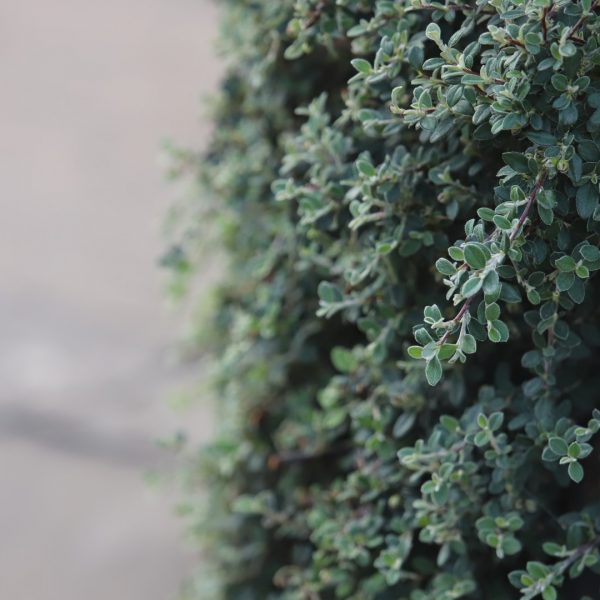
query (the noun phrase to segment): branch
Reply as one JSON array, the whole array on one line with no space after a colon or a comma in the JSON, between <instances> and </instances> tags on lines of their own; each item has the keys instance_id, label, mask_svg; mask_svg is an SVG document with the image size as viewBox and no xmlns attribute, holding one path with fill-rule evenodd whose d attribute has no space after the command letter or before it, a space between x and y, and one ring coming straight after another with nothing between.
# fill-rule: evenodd
<instances>
[{"instance_id":1,"label":"branch","mask_svg":"<svg viewBox=\"0 0 600 600\"><path fill-rule=\"evenodd\" d=\"M316 460L341 454L352 448L352 443L344 443L335 446L307 453L300 451L288 451L272 454L268 457L268 465L269 469L274 470L278 469L281 465Z\"/></svg>"},{"instance_id":2,"label":"branch","mask_svg":"<svg viewBox=\"0 0 600 600\"><path fill-rule=\"evenodd\" d=\"M595 0L591 6L589 13L582 14L576 23L572 26L567 35L565 39L572 39L576 32L582 27L586 20L593 12L598 5L600 0ZM578 38L577 39L578 41L582 41Z\"/></svg>"},{"instance_id":3,"label":"branch","mask_svg":"<svg viewBox=\"0 0 600 600\"><path fill-rule=\"evenodd\" d=\"M426 10L446 12L453 11L462 12L466 14L472 12L476 12L479 14L490 14L488 15L496 14L496 10L477 10L477 7L468 5L449 4L443 6L439 6L428 4L423 4L421 5L408 7L405 12L412 12L420 10Z\"/></svg>"},{"instance_id":4,"label":"branch","mask_svg":"<svg viewBox=\"0 0 600 600\"><path fill-rule=\"evenodd\" d=\"M512 233L508 239L512 242L517 237L535 202L538 194L541 189L542 189L545 177L545 172L543 172L536 182L533 188L527 203L514 231Z\"/></svg>"},{"instance_id":5,"label":"branch","mask_svg":"<svg viewBox=\"0 0 600 600\"><path fill-rule=\"evenodd\" d=\"M323 12L326 7L326 2L320 2L310 14L307 20L304 25L304 30L308 29L317 23L321 17Z\"/></svg>"},{"instance_id":6,"label":"branch","mask_svg":"<svg viewBox=\"0 0 600 600\"><path fill-rule=\"evenodd\" d=\"M460 322L468 310L473 298L473 296L465 300L460 310L457 314L452 320L451 323L454 325ZM451 335L453 327L449 327L448 329L439 341L439 344L442 345L446 342L449 336Z\"/></svg>"},{"instance_id":7,"label":"branch","mask_svg":"<svg viewBox=\"0 0 600 600\"><path fill-rule=\"evenodd\" d=\"M532 190L524 210L520 217L516 227L508 239L512 242L517 237L533 206L534 206L538 193L542 189L546 174L543 172L537 180ZM452 320L450 326L438 342L441 346L447 341L452 332L454 325L460 323L468 310L475 296L469 297L471 298L466 299L457 315Z\"/></svg>"},{"instance_id":8,"label":"branch","mask_svg":"<svg viewBox=\"0 0 600 600\"><path fill-rule=\"evenodd\" d=\"M560 563L559 571L561 575L575 562L585 554L591 550L595 547L600 544L600 534L593 539L589 542L577 548L577 550L566 560Z\"/></svg>"}]
</instances>

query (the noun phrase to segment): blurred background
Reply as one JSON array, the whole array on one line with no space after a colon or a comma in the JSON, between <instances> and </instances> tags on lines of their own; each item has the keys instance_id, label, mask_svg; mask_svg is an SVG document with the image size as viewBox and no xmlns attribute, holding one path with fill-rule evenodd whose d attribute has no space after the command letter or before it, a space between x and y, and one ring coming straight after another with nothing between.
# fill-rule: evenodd
<instances>
[{"instance_id":1,"label":"blurred background","mask_svg":"<svg viewBox=\"0 0 600 600\"><path fill-rule=\"evenodd\" d=\"M163 138L197 148L210 132L199 98L216 90L219 70L214 51L218 9L208 0L51 0L4 0L0 4L0 202L0 281L0 598L8 600L166 600L174 597L193 560L183 541L183 524L173 514L174 496L149 488L143 474L168 469L168 460L155 442L187 422L189 417L170 410L166 400L195 376L194 369L173 363L178 326L166 308L157 259L165 248L160 225L177 191L167 185L157 159ZM209 410L193 416L202 435L210 433Z\"/></svg>"}]
</instances>

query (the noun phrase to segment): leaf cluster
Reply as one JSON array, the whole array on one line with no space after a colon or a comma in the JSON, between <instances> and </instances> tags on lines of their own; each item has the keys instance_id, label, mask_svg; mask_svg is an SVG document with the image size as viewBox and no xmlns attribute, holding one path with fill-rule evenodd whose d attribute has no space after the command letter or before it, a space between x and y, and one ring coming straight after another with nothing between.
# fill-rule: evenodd
<instances>
[{"instance_id":1,"label":"leaf cluster","mask_svg":"<svg viewBox=\"0 0 600 600\"><path fill-rule=\"evenodd\" d=\"M600 522L597 455L600 318L596 273L600 267L600 8L595 0L279 0L228 0L224 42L232 62L215 116L215 135L207 156L188 165L204 187L196 201L211 218L191 219L171 254L193 280L205 222L218 229L229 256L229 277L221 288L214 322L220 431L216 441L185 468L190 492L186 507L192 527L208 540L220 591L201 592L204 575L190 587L189 597L398 600L598 598L600 591ZM199 518L196 478L200 470L210 494L209 518Z\"/></svg>"}]
</instances>

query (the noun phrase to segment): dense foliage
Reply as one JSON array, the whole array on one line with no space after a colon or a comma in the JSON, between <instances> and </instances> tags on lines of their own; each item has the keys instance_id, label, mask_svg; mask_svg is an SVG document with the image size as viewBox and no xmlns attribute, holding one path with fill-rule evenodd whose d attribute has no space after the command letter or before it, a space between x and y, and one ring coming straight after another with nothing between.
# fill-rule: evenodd
<instances>
[{"instance_id":1,"label":"dense foliage","mask_svg":"<svg viewBox=\"0 0 600 600\"><path fill-rule=\"evenodd\" d=\"M600 506L597 452L600 324L596 271L600 268L600 22L597 0L259 0L228 0L223 38L232 61L217 111L214 139L207 157L181 156L183 167L196 169L206 188L184 234L166 258L176 271L192 279L206 222L218 225L229 254L229 277L220 291L214 338L220 358L217 394L221 434L190 471L202 470L210 495L210 515L199 523L222 582L219 594L231 599L330 598L426 600L600 598ZM202 595L199 582L189 597L217 597L215 590ZM193 492L188 507L195 515Z\"/></svg>"}]
</instances>

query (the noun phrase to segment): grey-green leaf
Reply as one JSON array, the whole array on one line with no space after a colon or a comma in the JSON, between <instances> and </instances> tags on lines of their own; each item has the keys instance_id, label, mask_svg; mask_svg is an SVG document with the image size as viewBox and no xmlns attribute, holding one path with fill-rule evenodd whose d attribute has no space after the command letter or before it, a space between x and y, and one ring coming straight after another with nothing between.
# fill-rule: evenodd
<instances>
[{"instance_id":1,"label":"grey-green leaf","mask_svg":"<svg viewBox=\"0 0 600 600\"><path fill-rule=\"evenodd\" d=\"M427 381L431 386L435 386L440 380L442 376L442 365L440 361L437 357L435 357L427 362L425 372Z\"/></svg>"},{"instance_id":2,"label":"grey-green leaf","mask_svg":"<svg viewBox=\"0 0 600 600\"><path fill-rule=\"evenodd\" d=\"M571 479L576 483L580 483L584 476L584 472L582 467L579 462L573 462L569 464L568 470L568 474Z\"/></svg>"},{"instance_id":3,"label":"grey-green leaf","mask_svg":"<svg viewBox=\"0 0 600 600\"><path fill-rule=\"evenodd\" d=\"M486 264L486 257L482 249L476 245L471 243L467 243L464 248L464 254L465 260L470 267L477 270L484 268Z\"/></svg>"}]
</instances>

